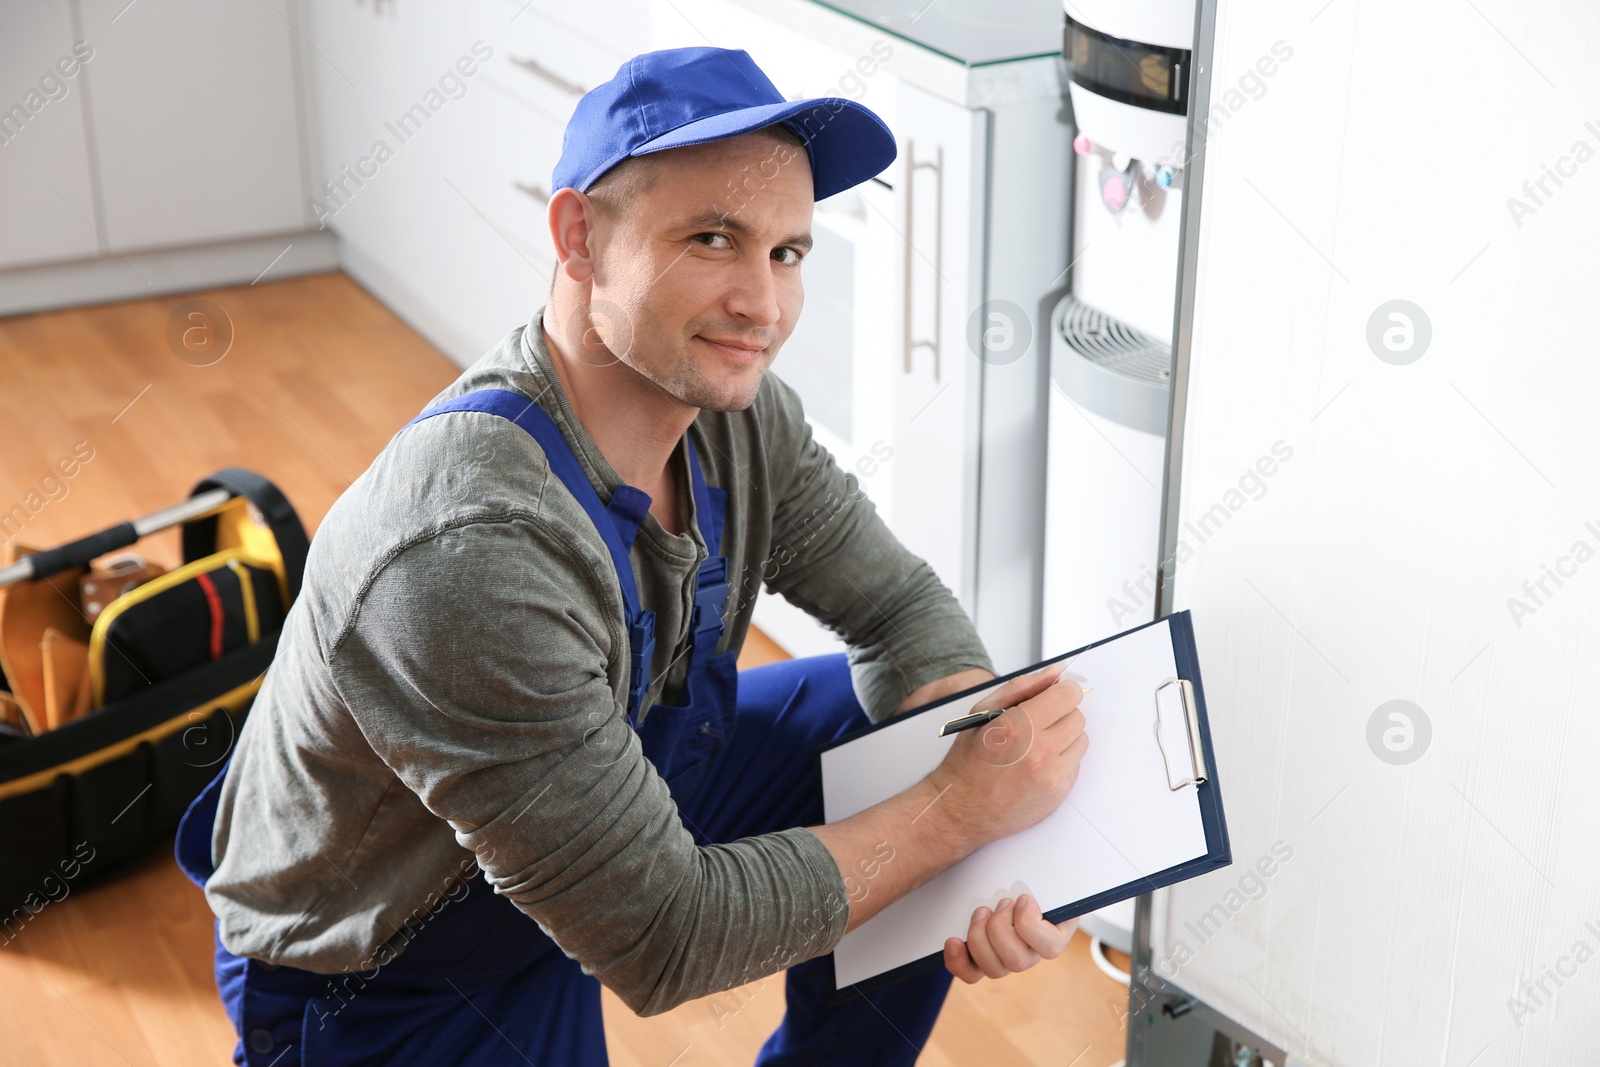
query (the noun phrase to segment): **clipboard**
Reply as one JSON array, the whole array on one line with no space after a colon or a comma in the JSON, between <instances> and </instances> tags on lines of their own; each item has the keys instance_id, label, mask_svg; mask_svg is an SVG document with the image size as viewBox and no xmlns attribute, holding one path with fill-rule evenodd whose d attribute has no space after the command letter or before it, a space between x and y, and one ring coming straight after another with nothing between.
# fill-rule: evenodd
<instances>
[{"instance_id":1,"label":"clipboard","mask_svg":"<svg viewBox=\"0 0 1600 1067\"><path fill-rule=\"evenodd\" d=\"M877 989L907 976L941 967L944 938L965 937L972 909L1024 891L1033 893L1050 921L1057 922L1230 865L1232 859L1190 613L1185 610L1043 661L838 739L820 749L826 822L842 820L906 788L935 767L953 738L938 738L939 727L1005 682L1062 660L1068 661L1063 673L1095 688L1082 702L1091 744L1073 789L1058 810L1036 826L986 846L892 904L844 937L832 953L837 997Z\"/></svg>"}]
</instances>

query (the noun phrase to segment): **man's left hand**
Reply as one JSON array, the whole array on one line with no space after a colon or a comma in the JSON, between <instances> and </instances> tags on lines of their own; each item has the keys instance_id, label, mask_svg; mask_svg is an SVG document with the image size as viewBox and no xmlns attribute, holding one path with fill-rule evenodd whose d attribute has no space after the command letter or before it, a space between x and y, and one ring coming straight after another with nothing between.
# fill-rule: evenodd
<instances>
[{"instance_id":1,"label":"man's left hand","mask_svg":"<svg viewBox=\"0 0 1600 1067\"><path fill-rule=\"evenodd\" d=\"M975 983L984 977L997 978L1028 969L1044 959L1056 959L1067 946L1079 924L1077 917L1056 925L1045 919L1036 900L1030 894L1023 894L1014 901L1010 898L1002 899L994 911L982 906L974 911L966 941L952 937L945 942L944 961L947 970L968 984Z\"/></svg>"}]
</instances>

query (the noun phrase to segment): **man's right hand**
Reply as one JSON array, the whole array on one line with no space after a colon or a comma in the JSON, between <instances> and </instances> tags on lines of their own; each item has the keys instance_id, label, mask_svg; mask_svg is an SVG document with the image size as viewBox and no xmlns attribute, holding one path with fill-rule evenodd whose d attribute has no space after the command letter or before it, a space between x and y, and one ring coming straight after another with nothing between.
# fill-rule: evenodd
<instances>
[{"instance_id":1,"label":"man's right hand","mask_svg":"<svg viewBox=\"0 0 1600 1067\"><path fill-rule=\"evenodd\" d=\"M1006 708L1005 713L985 725L960 732L940 765L928 778L944 795L939 807L980 845L1011 835L1040 822L1064 801L1076 780L1089 740L1079 705L1084 692L1072 678L1060 678L1064 664L1057 663L1006 683L974 705L973 712Z\"/></svg>"},{"instance_id":2,"label":"man's right hand","mask_svg":"<svg viewBox=\"0 0 1600 1067\"><path fill-rule=\"evenodd\" d=\"M962 732L954 741L941 764L912 787L849 818L809 828L831 852L850 895L847 931L985 844L1034 825L1057 808L1073 786L1088 742L1083 715L1078 708L1083 689L1069 678L1058 681L1062 665L1052 665L1036 673L1011 680L974 705L973 710L1010 709L989 724ZM1013 931L1042 958L1071 931L1063 925L1053 928L1026 910L1006 912L988 940L978 944L978 958L950 956L957 973L972 981L968 962L982 969L986 944L1005 950ZM1014 953L1006 958L1022 966L1037 961Z\"/></svg>"}]
</instances>

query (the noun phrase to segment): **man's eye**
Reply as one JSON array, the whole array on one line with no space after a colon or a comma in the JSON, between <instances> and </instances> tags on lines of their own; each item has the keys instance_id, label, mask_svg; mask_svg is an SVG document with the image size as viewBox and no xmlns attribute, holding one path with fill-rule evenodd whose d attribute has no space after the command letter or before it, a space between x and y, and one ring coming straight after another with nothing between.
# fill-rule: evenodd
<instances>
[{"instance_id":1,"label":"man's eye","mask_svg":"<svg viewBox=\"0 0 1600 1067\"><path fill-rule=\"evenodd\" d=\"M695 235L695 240L706 238L726 241L730 239L727 234L719 232L707 232ZM713 247L724 248L729 246L723 245Z\"/></svg>"},{"instance_id":2,"label":"man's eye","mask_svg":"<svg viewBox=\"0 0 1600 1067\"><path fill-rule=\"evenodd\" d=\"M782 261L783 265L792 266L798 265L803 258L799 250L792 248L786 247L775 250L775 255L786 255L794 257Z\"/></svg>"}]
</instances>

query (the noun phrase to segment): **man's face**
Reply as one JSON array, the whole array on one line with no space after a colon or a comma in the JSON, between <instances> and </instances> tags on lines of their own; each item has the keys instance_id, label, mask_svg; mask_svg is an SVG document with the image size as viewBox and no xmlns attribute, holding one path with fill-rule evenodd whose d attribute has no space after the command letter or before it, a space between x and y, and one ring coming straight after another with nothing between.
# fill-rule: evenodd
<instances>
[{"instance_id":1,"label":"man's face","mask_svg":"<svg viewBox=\"0 0 1600 1067\"><path fill-rule=\"evenodd\" d=\"M613 355L666 392L692 407L722 411L742 410L754 402L762 376L794 328L803 303L800 260L809 250L814 185L805 148L758 133L662 152L653 187L622 207L619 218L598 220L593 231L595 264L590 306L595 328Z\"/></svg>"}]
</instances>

